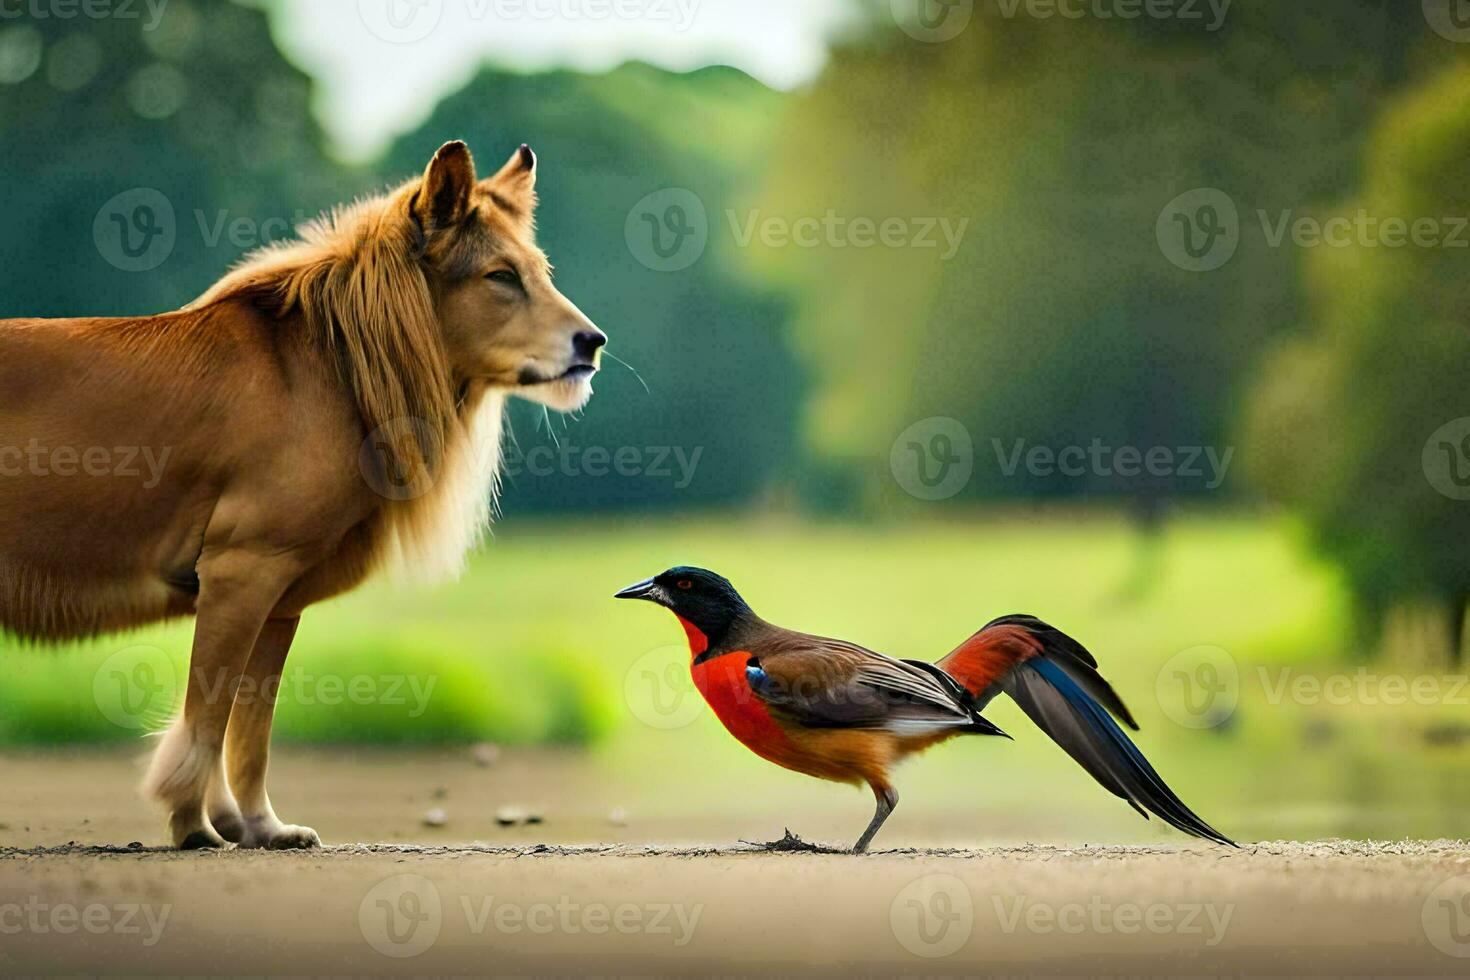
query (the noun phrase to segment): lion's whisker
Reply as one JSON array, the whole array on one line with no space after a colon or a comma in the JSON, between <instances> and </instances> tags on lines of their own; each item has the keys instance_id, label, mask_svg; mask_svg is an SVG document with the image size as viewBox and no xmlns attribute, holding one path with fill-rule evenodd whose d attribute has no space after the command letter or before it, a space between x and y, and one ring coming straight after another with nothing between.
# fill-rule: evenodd
<instances>
[{"instance_id":1,"label":"lion's whisker","mask_svg":"<svg viewBox=\"0 0 1470 980\"><path fill-rule=\"evenodd\" d=\"M629 370L644 388L646 393L652 394L649 387L638 371L628 362L614 354L605 347L601 353Z\"/></svg>"}]
</instances>

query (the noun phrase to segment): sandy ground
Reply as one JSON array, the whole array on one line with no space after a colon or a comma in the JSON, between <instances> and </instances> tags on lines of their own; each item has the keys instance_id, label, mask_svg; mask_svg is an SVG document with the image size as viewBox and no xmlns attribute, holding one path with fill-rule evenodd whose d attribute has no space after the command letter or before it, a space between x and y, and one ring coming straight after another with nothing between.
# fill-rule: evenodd
<instances>
[{"instance_id":1,"label":"sandy ground","mask_svg":"<svg viewBox=\"0 0 1470 980\"><path fill-rule=\"evenodd\" d=\"M1152 848L1011 848L971 851L888 851L861 858L838 854L770 853L751 848L665 849L618 846L602 849L339 846L318 853L186 855L79 848L0 852L0 908L9 908L0 964L5 973L138 973L731 974L771 970L790 974L1299 974L1462 975L1470 964L1464 904L1465 880L1441 909L1431 896L1441 883L1470 872L1470 847L1446 842L1390 845L1341 843L1256 845L1236 854Z\"/></svg>"},{"instance_id":2,"label":"sandy ground","mask_svg":"<svg viewBox=\"0 0 1470 980\"><path fill-rule=\"evenodd\" d=\"M118 759L0 758L0 973L228 974L719 974L873 975L1364 974L1465 975L1470 972L1470 842L1268 842L1233 850L1188 845L907 847L896 836L867 856L736 843L746 823L698 823L710 846L656 844L666 829L658 820L618 828L594 817L600 790L547 786L545 763L531 764L554 818L494 837L493 820L473 829L479 843L423 844L453 833L414 826L410 821L436 794L447 809L472 810L459 786L437 787L421 800L385 787L377 767L313 765L319 796L305 794L302 820L337 811L331 830L386 828L375 840L402 833L418 843L331 846L318 852L180 854L143 847L129 773ZM453 763L418 762L429 784L453 773ZM600 838L611 843L568 845L552 842Z\"/></svg>"}]
</instances>

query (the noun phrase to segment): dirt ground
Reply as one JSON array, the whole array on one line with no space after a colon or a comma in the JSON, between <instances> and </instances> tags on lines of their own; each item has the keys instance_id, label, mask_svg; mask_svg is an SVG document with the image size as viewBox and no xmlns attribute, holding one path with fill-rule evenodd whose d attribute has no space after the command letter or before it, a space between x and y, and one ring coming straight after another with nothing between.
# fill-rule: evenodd
<instances>
[{"instance_id":1,"label":"dirt ground","mask_svg":"<svg viewBox=\"0 0 1470 980\"><path fill-rule=\"evenodd\" d=\"M303 799L306 821L334 809L336 841L358 820L382 826L385 812L414 843L334 845L316 852L181 854L144 847L130 773L116 758L8 757L0 765L0 973L145 974L633 974L942 975L1297 974L1464 975L1470 971L1470 842L1267 842L1232 850L1183 845L1089 846L901 847L897 835L863 858L788 843L774 847L738 843L741 824L698 823L711 845L657 843L669 829L658 821L592 819L602 790L548 787L547 810L583 816L497 831L473 827L478 843L426 843L455 833L411 824L412 817L437 799L452 815L478 808L458 785L432 787L422 800L369 780L351 797L347 762ZM453 763L424 760L428 785L453 776ZM545 762L533 766L539 785L547 785Z\"/></svg>"}]
</instances>

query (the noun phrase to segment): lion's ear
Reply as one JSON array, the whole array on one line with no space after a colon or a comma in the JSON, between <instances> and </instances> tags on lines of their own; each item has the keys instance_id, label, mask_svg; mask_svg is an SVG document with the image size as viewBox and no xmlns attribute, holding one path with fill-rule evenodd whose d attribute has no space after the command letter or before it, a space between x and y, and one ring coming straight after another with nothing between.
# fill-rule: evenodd
<instances>
[{"instance_id":1,"label":"lion's ear","mask_svg":"<svg viewBox=\"0 0 1470 980\"><path fill-rule=\"evenodd\" d=\"M475 168L469 149L463 141L454 140L441 146L427 167L415 205L415 213L427 231L454 225L470 211L471 195L476 182Z\"/></svg>"},{"instance_id":2,"label":"lion's ear","mask_svg":"<svg viewBox=\"0 0 1470 980\"><path fill-rule=\"evenodd\" d=\"M485 182L495 201L515 219L529 222L536 204L535 188L537 164L537 157L528 145L522 144L500 170Z\"/></svg>"}]
</instances>

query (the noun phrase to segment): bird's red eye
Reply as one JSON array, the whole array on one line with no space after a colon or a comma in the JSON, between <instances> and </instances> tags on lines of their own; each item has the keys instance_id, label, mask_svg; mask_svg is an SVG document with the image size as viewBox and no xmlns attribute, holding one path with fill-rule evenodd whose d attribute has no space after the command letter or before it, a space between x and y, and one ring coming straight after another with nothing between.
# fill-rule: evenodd
<instances>
[{"instance_id":1,"label":"bird's red eye","mask_svg":"<svg viewBox=\"0 0 1470 980\"><path fill-rule=\"evenodd\" d=\"M676 582L677 589L688 590L692 588L692 581L688 579L681 579Z\"/></svg>"}]
</instances>

